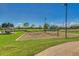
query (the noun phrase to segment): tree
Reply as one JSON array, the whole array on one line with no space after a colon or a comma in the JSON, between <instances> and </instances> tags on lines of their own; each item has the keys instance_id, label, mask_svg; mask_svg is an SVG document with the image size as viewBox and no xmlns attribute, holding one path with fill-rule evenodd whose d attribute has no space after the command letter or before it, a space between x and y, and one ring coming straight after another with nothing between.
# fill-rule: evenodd
<instances>
[{"instance_id":1,"label":"tree","mask_svg":"<svg viewBox=\"0 0 79 59\"><path fill-rule=\"evenodd\" d=\"M3 23L2 26L2 28L14 27L14 25L10 23Z\"/></svg>"},{"instance_id":2,"label":"tree","mask_svg":"<svg viewBox=\"0 0 79 59\"><path fill-rule=\"evenodd\" d=\"M50 27L50 31L57 31L57 36L59 36L59 27L55 25L51 25Z\"/></svg>"},{"instance_id":3,"label":"tree","mask_svg":"<svg viewBox=\"0 0 79 59\"><path fill-rule=\"evenodd\" d=\"M43 27L44 31L46 32L49 28L49 24L45 23Z\"/></svg>"},{"instance_id":4,"label":"tree","mask_svg":"<svg viewBox=\"0 0 79 59\"><path fill-rule=\"evenodd\" d=\"M1 30L1 26L0 24L0 28Z\"/></svg>"},{"instance_id":5,"label":"tree","mask_svg":"<svg viewBox=\"0 0 79 59\"><path fill-rule=\"evenodd\" d=\"M10 23L3 23L1 26L5 32L6 33L10 33L13 29L14 25Z\"/></svg>"},{"instance_id":6,"label":"tree","mask_svg":"<svg viewBox=\"0 0 79 59\"><path fill-rule=\"evenodd\" d=\"M70 28L73 29L79 29L79 25L71 25Z\"/></svg>"},{"instance_id":7,"label":"tree","mask_svg":"<svg viewBox=\"0 0 79 59\"><path fill-rule=\"evenodd\" d=\"M35 25L33 24L32 23L31 28L35 28Z\"/></svg>"},{"instance_id":8,"label":"tree","mask_svg":"<svg viewBox=\"0 0 79 59\"><path fill-rule=\"evenodd\" d=\"M42 29L42 26L40 24L38 28L41 29Z\"/></svg>"},{"instance_id":9,"label":"tree","mask_svg":"<svg viewBox=\"0 0 79 59\"><path fill-rule=\"evenodd\" d=\"M50 27L50 31L56 31L57 27L56 25L51 25Z\"/></svg>"},{"instance_id":10,"label":"tree","mask_svg":"<svg viewBox=\"0 0 79 59\"><path fill-rule=\"evenodd\" d=\"M28 24L27 22L22 25L26 28L30 27L29 26L29 22Z\"/></svg>"}]
</instances>

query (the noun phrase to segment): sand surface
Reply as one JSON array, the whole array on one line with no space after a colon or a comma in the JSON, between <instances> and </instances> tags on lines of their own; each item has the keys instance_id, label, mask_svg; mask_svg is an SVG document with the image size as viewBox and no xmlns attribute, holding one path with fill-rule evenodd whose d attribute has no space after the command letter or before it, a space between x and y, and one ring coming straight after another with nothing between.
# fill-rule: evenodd
<instances>
[{"instance_id":1,"label":"sand surface","mask_svg":"<svg viewBox=\"0 0 79 59\"><path fill-rule=\"evenodd\" d=\"M59 32L59 36L57 36L57 32L45 32L47 33L43 32L28 32L22 35L22 36L17 39L17 40L21 41L22 40L32 40L30 39L35 40L40 39L44 39L57 38L64 38L65 37L65 33L63 32ZM70 37L79 37L79 34L68 33L67 36Z\"/></svg>"}]
</instances>

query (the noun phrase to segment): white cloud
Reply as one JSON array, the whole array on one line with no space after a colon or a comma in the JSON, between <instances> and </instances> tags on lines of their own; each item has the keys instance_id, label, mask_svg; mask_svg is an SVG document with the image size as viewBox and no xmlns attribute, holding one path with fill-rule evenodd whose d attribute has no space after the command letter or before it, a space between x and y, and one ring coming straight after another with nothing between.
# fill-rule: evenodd
<instances>
[{"instance_id":1,"label":"white cloud","mask_svg":"<svg viewBox=\"0 0 79 59\"><path fill-rule=\"evenodd\" d=\"M18 23L14 26L16 27L21 26L19 27L23 27L23 23Z\"/></svg>"},{"instance_id":2,"label":"white cloud","mask_svg":"<svg viewBox=\"0 0 79 59\"><path fill-rule=\"evenodd\" d=\"M51 21L50 25L54 25L53 21L52 23Z\"/></svg>"},{"instance_id":3,"label":"white cloud","mask_svg":"<svg viewBox=\"0 0 79 59\"><path fill-rule=\"evenodd\" d=\"M51 22L50 25L55 25L60 26L64 26L64 24L62 23L55 23Z\"/></svg>"},{"instance_id":4,"label":"white cloud","mask_svg":"<svg viewBox=\"0 0 79 59\"><path fill-rule=\"evenodd\" d=\"M74 25L79 25L79 22L71 22L70 21L69 26Z\"/></svg>"}]
</instances>

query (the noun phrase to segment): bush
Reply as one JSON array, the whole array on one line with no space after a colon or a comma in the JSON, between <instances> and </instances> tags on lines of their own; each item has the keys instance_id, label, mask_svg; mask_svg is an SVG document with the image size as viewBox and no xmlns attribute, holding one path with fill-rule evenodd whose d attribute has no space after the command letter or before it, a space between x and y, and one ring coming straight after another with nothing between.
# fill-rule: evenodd
<instances>
[{"instance_id":1,"label":"bush","mask_svg":"<svg viewBox=\"0 0 79 59\"><path fill-rule=\"evenodd\" d=\"M11 34L11 32L9 31L5 31L5 34Z\"/></svg>"}]
</instances>

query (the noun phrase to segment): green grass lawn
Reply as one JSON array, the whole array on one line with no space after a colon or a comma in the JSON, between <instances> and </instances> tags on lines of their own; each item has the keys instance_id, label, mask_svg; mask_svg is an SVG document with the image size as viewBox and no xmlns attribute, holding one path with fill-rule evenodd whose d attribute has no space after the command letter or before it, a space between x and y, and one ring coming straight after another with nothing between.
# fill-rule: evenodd
<instances>
[{"instance_id":1,"label":"green grass lawn","mask_svg":"<svg viewBox=\"0 0 79 59\"><path fill-rule=\"evenodd\" d=\"M15 29L15 31L20 31L31 32L42 32L44 30L42 29Z\"/></svg>"},{"instance_id":2,"label":"green grass lawn","mask_svg":"<svg viewBox=\"0 0 79 59\"><path fill-rule=\"evenodd\" d=\"M28 32L42 32L44 30L42 29L27 29Z\"/></svg>"},{"instance_id":3,"label":"green grass lawn","mask_svg":"<svg viewBox=\"0 0 79 59\"><path fill-rule=\"evenodd\" d=\"M77 31L68 31L68 33L79 34L79 32Z\"/></svg>"},{"instance_id":4,"label":"green grass lawn","mask_svg":"<svg viewBox=\"0 0 79 59\"><path fill-rule=\"evenodd\" d=\"M60 39L48 39L44 40L46 39L42 40L34 40L20 41L16 41L16 38L23 34L25 32L18 32L14 34L4 35L0 35L0 55L3 56L30 56L35 55L35 54L40 52L44 50L49 47L53 46L67 42L74 41L79 41L79 38L74 38Z\"/></svg>"},{"instance_id":5,"label":"green grass lawn","mask_svg":"<svg viewBox=\"0 0 79 59\"><path fill-rule=\"evenodd\" d=\"M17 38L25 32L16 32L13 34L0 34L0 45L4 44L2 43L14 42L16 38Z\"/></svg>"}]
</instances>

